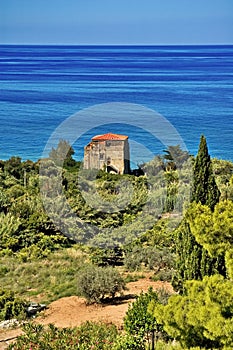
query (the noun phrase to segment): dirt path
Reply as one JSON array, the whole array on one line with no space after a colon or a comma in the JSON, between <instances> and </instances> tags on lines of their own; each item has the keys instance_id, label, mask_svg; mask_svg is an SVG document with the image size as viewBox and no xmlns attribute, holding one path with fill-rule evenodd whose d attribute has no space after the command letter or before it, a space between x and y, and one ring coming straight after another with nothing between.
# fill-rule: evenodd
<instances>
[{"instance_id":1,"label":"dirt path","mask_svg":"<svg viewBox=\"0 0 233 350\"><path fill-rule=\"evenodd\" d=\"M4 329L0 330L0 350L3 350L7 348L10 343L14 342L14 341L17 337L18 336L23 333L22 332L21 329L11 329L7 330Z\"/></svg>"},{"instance_id":2,"label":"dirt path","mask_svg":"<svg viewBox=\"0 0 233 350\"><path fill-rule=\"evenodd\" d=\"M85 299L74 296L62 298L50 304L47 310L42 313L34 322L46 325L52 323L56 326L61 328L78 326L85 321L103 321L107 323L115 323L119 328L122 327L123 322L123 318L128 308L128 303L133 301L136 295L139 295L142 291L146 292L151 285L154 290L163 287L172 292L171 284L164 282L153 282L148 277L137 281L128 283L127 286L128 290L124 292L125 299L115 303L116 304L96 305L86 305ZM5 339L7 339L18 336L22 331L18 328L13 330L4 330L0 331L0 340ZM8 344L0 341L0 350L5 350Z\"/></svg>"}]
</instances>

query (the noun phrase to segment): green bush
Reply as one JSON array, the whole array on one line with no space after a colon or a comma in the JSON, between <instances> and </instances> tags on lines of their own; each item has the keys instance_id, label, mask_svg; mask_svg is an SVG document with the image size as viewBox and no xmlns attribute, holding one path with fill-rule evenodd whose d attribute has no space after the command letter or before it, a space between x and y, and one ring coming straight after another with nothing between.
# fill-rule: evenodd
<instances>
[{"instance_id":1,"label":"green bush","mask_svg":"<svg viewBox=\"0 0 233 350\"><path fill-rule=\"evenodd\" d=\"M131 272L140 270L142 263L144 259L143 251L141 247L136 247L131 251L126 253L124 260L124 265L126 269L126 270L131 271Z\"/></svg>"},{"instance_id":2,"label":"green bush","mask_svg":"<svg viewBox=\"0 0 233 350\"><path fill-rule=\"evenodd\" d=\"M232 281L225 279L220 275L206 276L202 281L187 281L185 285L185 295L176 294L170 297L166 305L160 305L155 302L150 304L150 310L158 321L172 338L177 340L185 349L200 346L207 349L233 349L233 298L232 300L233 290Z\"/></svg>"},{"instance_id":3,"label":"green bush","mask_svg":"<svg viewBox=\"0 0 233 350\"><path fill-rule=\"evenodd\" d=\"M47 327L42 325L26 324L23 326L24 334L18 337L15 343L8 346L7 350L30 350L34 349L41 350L144 350L146 349L145 345L139 337L127 334L119 334L115 325L107 325L103 323L87 322L76 328L70 328L60 329L51 324ZM155 350L178 350L185 349L177 342L173 343L161 341L158 341L155 345ZM198 347L190 348L190 350L202 350ZM227 348L224 350L231 350Z\"/></svg>"},{"instance_id":4,"label":"green bush","mask_svg":"<svg viewBox=\"0 0 233 350\"><path fill-rule=\"evenodd\" d=\"M174 270L172 269L165 269L161 270L152 277L152 280L155 281L171 282L173 278L174 274Z\"/></svg>"},{"instance_id":5,"label":"green bush","mask_svg":"<svg viewBox=\"0 0 233 350\"><path fill-rule=\"evenodd\" d=\"M167 288L161 287L157 289L156 290L156 291L158 295L158 299L159 303L165 305L167 304L169 299L174 293L170 291Z\"/></svg>"},{"instance_id":6,"label":"green bush","mask_svg":"<svg viewBox=\"0 0 233 350\"><path fill-rule=\"evenodd\" d=\"M81 325L78 330L78 337L80 344L84 347L81 349L93 349L97 350L104 349L111 349L114 342L117 336L118 332L116 326L112 324L107 325L103 323L99 323L91 322L87 321L87 322Z\"/></svg>"},{"instance_id":7,"label":"green bush","mask_svg":"<svg viewBox=\"0 0 233 350\"><path fill-rule=\"evenodd\" d=\"M98 248L94 247L96 248L91 248L90 253L90 259L93 264L104 267L105 266L118 266L123 265L123 252L121 248L117 247L113 248L114 249L104 248L106 249L100 248Z\"/></svg>"},{"instance_id":8,"label":"green bush","mask_svg":"<svg viewBox=\"0 0 233 350\"><path fill-rule=\"evenodd\" d=\"M135 339L139 339L144 346L146 344L155 343L155 339L166 337L167 335L163 330L162 326L158 324L156 319L152 313L148 311L149 304L153 301L159 302L158 294L150 287L147 293L141 293L136 299L136 301L129 305L128 311L126 313L124 320L124 328L128 335L136 337Z\"/></svg>"},{"instance_id":9,"label":"green bush","mask_svg":"<svg viewBox=\"0 0 233 350\"><path fill-rule=\"evenodd\" d=\"M81 270L78 280L78 293L85 297L89 303L94 302L101 302L107 297L114 298L117 293L121 293L125 288L125 282L123 278L120 274L115 268L109 267L104 268L91 265L86 267L82 272Z\"/></svg>"},{"instance_id":10,"label":"green bush","mask_svg":"<svg viewBox=\"0 0 233 350\"><path fill-rule=\"evenodd\" d=\"M119 334L112 348L112 350L145 350L145 345L143 340L139 336L135 336L127 334Z\"/></svg>"},{"instance_id":11,"label":"green bush","mask_svg":"<svg viewBox=\"0 0 233 350\"><path fill-rule=\"evenodd\" d=\"M27 305L25 301L15 297L14 293L11 291L0 290L0 320L8 320L14 318L19 318L21 319L26 317L26 313L25 310Z\"/></svg>"},{"instance_id":12,"label":"green bush","mask_svg":"<svg viewBox=\"0 0 233 350\"><path fill-rule=\"evenodd\" d=\"M130 251L126 253L124 261L124 265L128 271L135 271L140 270L143 266L158 273L161 270L166 269L168 270L172 268L174 264L174 257L168 248L162 248L160 249L156 247L144 247L136 246Z\"/></svg>"},{"instance_id":13,"label":"green bush","mask_svg":"<svg viewBox=\"0 0 233 350\"><path fill-rule=\"evenodd\" d=\"M9 268L7 266L3 265L1 266L0 267L0 277L2 277L7 273L9 272Z\"/></svg>"},{"instance_id":14,"label":"green bush","mask_svg":"<svg viewBox=\"0 0 233 350\"><path fill-rule=\"evenodd\" d=\"M7 350L26 350L30 349L45 350L96 350L110 350L118 334L116 326L112 325L107 325L103 323L86 322L78 328L70 328L60 329L51 324L46 328L41 325L36 325L28 324L24 326L24 334L18 337L15 343L9 346Z\"/></svg>"}]
</instances>

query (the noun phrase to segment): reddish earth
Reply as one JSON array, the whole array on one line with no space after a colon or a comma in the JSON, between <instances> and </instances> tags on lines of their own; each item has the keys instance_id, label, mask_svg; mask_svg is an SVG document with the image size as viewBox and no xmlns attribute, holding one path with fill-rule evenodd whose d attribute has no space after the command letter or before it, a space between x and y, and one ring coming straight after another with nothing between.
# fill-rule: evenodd
<instances>
[{"instance_id":1,"label":"reddish earth","mask_svg":"<svg viewBox=\"0 0 233 350\"><path fill-rule=\"evenodd\" d=\"M34 321L45 325L52 323L58 327L71 327L78 326L82 323L88 320L91 321L103 321L109 323L113 323L120 327L122 326L124 316L128 308L128 303L133 301L136 295L139 295L141 291L146 292L151 285L154 290L164 287L172 293L172 288L170 284L165 282L153 282L148 277L137 281L128 283L127 286L128 290L124 292L125 298L113 304L99 305L87 305L84 299L74 296L62 298L50 304L47 309ZM12 338L18 336L22 331L18 328L13 330L1 330L0 333L0 350L6 349L7 343L5 342L1 342L1 340ZM8 343L11 342L9 339Z\"/></svg>"}]
</instances>

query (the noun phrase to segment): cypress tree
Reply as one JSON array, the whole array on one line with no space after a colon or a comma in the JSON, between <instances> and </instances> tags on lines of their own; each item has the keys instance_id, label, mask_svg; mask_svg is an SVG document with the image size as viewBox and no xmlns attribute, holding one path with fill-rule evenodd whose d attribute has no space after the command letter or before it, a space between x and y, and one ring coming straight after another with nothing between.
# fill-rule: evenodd
<instances>
[{"instance_id":1,"label":"cypress tree","mask_svg":"<svg viewBox=\"0 0 233 350\"><path fill-rule=\"evenodd\" d=\"M212 168L211 160L208 151L207 143L205 138L202 134L201 138L198 153L194 165L193 178L192 201L199 202L203 205L208 205L213 212L215 205L219 202L220 192L216 184Z\"/></svg>"},{"instance_id":2,"label":"cypress tree","mask_svg":"<svg viewBox=\"0 0 233 350\"><path fill-rule=\"evenodd\" d=\"M211 275L215 273L225 274L224 260L224 256L216 258L211 258L208 253L196 240L192 233L188 221L185 216L176 232L176 250L177 258L176 269L177 271L173 281L173 287L183 293L183 286L185 281L194 279L201 280L206 275ZM215 205L219 202L220 193L216 184L214 176L210 157L205 137L201 135L201 138L198 153L194 165L193 177L192 200L194 202L199 202L204 205L208 205L213 212Z\"/></svg>"}]
</instances>

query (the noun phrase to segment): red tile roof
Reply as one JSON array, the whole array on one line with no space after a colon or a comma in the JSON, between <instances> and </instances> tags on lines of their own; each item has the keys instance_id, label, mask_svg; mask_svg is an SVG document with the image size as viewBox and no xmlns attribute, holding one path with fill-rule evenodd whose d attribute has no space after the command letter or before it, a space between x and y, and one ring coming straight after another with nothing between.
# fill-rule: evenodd
<instances>
[{"instance_id":1,"label":"red tile roof","mask_svg":"<svg viewBox=\"0 0 233 350\"><path fill-rule=\"evenodd\" d=\"M97 141L101 140L99 141L112 140L124 140L128 138L128 136L118 134L108 133L107 134L101 135L97 135L92 138L93 141Z\"/></svg>"}]
</instances>

